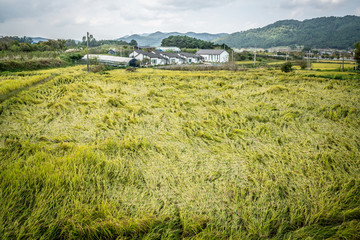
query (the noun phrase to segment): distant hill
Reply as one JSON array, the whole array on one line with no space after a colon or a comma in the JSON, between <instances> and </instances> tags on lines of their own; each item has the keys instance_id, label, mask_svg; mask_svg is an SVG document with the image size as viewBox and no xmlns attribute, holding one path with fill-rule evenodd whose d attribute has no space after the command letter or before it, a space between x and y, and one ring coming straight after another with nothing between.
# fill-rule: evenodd
<instances>
[{"instance_id":1,"label":"distant hill","mask_svg":"<svg viewBox=\"0 0 360 240\"><path fill-rule=\"evenodd\" d=\"M186 36L195 38L206 41L210 41L227 35L229 34L225 33L214 34L206 33L199 33L189 32L185 33L173 32L165 33L161 32L157 32L148 34L136 34L128 36L126 36L116 39L117 40L122 40L128 42L132 40L136 40L139 45L144 46L160 46L162 40L170 36Z\"/></svg>"},{"instance_id":2,"label":"distant hill","mask_svg":"<svg viewBox=\"0 0 360 240\"><path fill-rule=\"evenodd\" d=\"M266 48L281 46L307 46L313 48L329 48L342 49L353 48L354 43L360 40L360 17L354 16L347 16L343 17L321 17L302 21L292 20L288 20L278 21L262 28L253 29L224 36L218 39L212 41L219 44L224 43L232 47L241 48L257 47Z\"/></svg>"}]
</instances>

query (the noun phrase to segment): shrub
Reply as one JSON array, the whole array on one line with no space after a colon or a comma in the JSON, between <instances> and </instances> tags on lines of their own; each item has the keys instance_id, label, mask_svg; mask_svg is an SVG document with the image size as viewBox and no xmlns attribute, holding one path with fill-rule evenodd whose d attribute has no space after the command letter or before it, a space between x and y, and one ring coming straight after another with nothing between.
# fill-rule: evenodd
<instances>
[{"instance_id":1,"label":"shrub","mask_svg":"<svg viewBox=\"0 0 360 240\"><path fill-rule=\"evenodd\" d=\"M60 55L60 59L64 60L66 62L71 64L76 62L80 60L81 60L84 55L80 53L68 53L70 54L66 54Z\"/></svg>"},{"instance_id":2,"label":"shrub","mask_svg":"<svg viewBox=\"0 0 360 240\"><path fill-rule=\"evenodd\" d=\"M60 59L42 58L37 58L39 59L23 60L1 60L0 63L0 71L14 71L33 70L57 67L65 66L66 65L64 61Z\"/></svg>"},{"instance_id":3,"label":"shrub","mask_svg":"<svg viewBox=\"0 0 360 240\"><path fill-rule=\"evenodd\" d=\"M128 67L127 66L126 71L131 72L135 72L136 70L136 68L134 67Z\"/></svg>"},{"instance_id":4,"label":"shrub","mask_svg":"<svg viewBox=\"0 0 360 240\"><path fill-rule=\"evenodd\" d=\"M89 71L95 73L102 72L106 70L107 70L106 66L101 64L97 65L94 65L90 67Z\"/></svg>"},{"instance_id":5,"label":"shrub","mask_svg":"<svg viewBox=\"0 0 360 240\"><path fill-rule=\"evenodd\" d=\"M132 67L139 67L140 65L140 61L139 61L134 58L133 59L129 61L129 66Z\"/></svg>"},{"instance_id":6,"label":"shrub","mask_svg":"<svg viewBox=\"0 0 360 240\"><path fill-rule=\"evenodd\" d=\"M301 69L303 70L307 68L307 64L306 60L302 59L304 60L301 60L297 62Z\"/></svg>"},{"instance_id":7,"label":"shrub","mask_svg":"<svg viewBox=\"0 0 360 240\"><path fill-rule=\"evenodd\" d=\"M293 71L292 67L292 63L291 62L287 62L281 65L281 71L284 72L289 72Z\"/></svg>"}]
</instances>

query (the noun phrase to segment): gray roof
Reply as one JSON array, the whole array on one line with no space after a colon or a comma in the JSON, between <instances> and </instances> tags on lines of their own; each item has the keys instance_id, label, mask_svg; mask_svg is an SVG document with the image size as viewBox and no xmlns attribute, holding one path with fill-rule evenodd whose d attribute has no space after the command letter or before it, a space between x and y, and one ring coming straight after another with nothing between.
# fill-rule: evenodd
<instances>
[{"instance_id":1,"label":"gray roof","mask_svg":"<svg viewBox=\"0 0 360 240\"><path fill-rule=\"evenodd\" d=\"M224 52L226 51L222 49L202 49L196 52L198 53L195 54L200 55L210 55L208 54L215 55L219 55Z\"/></svg>"},{"instance_id":2,"label":"gray roof","mask_svg":"<svg viewBox=\"0 0 360 240\"><path fill-rule=\"evenodd\" d=\"M133 51L139 54L142 54L149 57L150 58L157 58L161 59L165 58L163 57L159 54L148 52L140 50L135 50Z\"/></svg>"},{"instance_id":3,"label":"gray roof","mask_svg":"<svg viewBox=\"0 0 360 240\"><path fill-rule=\"evenodd\" d=\"M159 55L164 53L164 52L157 50L152 50L152 53L156 54L160 54Z\"/></svg>"},{"instance_id":4,"label":"gray roof","mask_svg":"<svg viewBox=\"0 0 360 240\"><path fill-rule=\"evenodd\" d=\"M161 53L161 54L166 56L170 58L184 58L177 53L174 53L165 52Z\"/></svg>"},{"instance_id":5,"label":"gray roof","mask_svg":"<svg viewBox=\"0 0 360 240\"><path fill-rule=\"evenodd\" d=\"M201 56L199 55L197 55L189 53L182 52L180 53L179 54L188 58L190 57L195 58L201 58Z\"/></svg>"}]
</instances>

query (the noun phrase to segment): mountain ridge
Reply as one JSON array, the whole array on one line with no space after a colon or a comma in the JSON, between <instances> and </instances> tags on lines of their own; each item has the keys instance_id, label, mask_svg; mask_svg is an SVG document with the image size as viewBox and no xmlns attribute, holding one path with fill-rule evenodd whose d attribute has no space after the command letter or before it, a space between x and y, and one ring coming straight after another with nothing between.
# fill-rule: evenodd
<instances>
[{"instance_id":1,"label":"mountain ridge","mask_svg":"<svg viewBox=\"0 0 360 240\"><path fill-rule=\"evenodd\" d=\"M210 41L224 36L228 35L228 33L219 33L217 34L205 33L185 32L187 33L173 32L164 32L156 31L158 32L151 33L135 34L124 36L120 38L114 39L117 40L122 40L128 42L132 40L136 40L139 45L144 46L160 46L162 40L170 36L186 36L195 38L206 41Z\"/></svg>"},{"instance_id":2,"label":"mountain ridge","mask_svg":"<svg viewBox=\"0 0 360 240\"><path fill-rule=\"evenodd\" d=\"M258 47L262 48L266 48L282 46L307 46L313 48L330 48L343 49L352 48L355 42L360 41L360 17L348 15L343 17L323 17L308 19L302 21L290 19L288 20L281 20L263 27L230 34L213 40L213 42L220 44L225 43L231 47L240 48Z\"/></svg>"},{"instance_id":3,"label":"mountain ridge","mask_svg":"<svg viewBox=\"0 0 360 240\"><path fill-rule=\"evenodd\" d=\"M225 44L234 48L251 48L255 47L260 48L282 47L287 46L293 48L305 46L312 48L322 48L345 49L353 48L354 44L360 40L360 16L348 15L341 17L321 17L302 20L287 19L274 22L263 27L250 29L245 31L241 31L233 33L217 33L217 34L202 32L204 33L188 32L184 33L176 32L160 32L146 33L127 35L113 40L122 40L128 42L134 39L141 46L160 46L162 40L171 36L186 36L199 39L205 41L210 41L217 44ZM46 41L50 39L45 37L31 37L35 43L42 41Z\"/></svg>"}]
</instances>

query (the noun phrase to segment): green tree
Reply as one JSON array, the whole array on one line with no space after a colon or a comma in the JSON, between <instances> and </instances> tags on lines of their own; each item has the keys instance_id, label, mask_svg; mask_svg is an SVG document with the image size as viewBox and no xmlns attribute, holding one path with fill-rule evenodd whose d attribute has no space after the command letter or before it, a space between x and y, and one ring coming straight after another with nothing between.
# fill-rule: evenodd
<instances>
[{"instance_id":1,"label":"green tree","mask_svg":"<svg viewBox=\"0 0 360 240\"><path fill-rule=\"evenodd\" d=\"M96 40L93 35L90 34L89 37L89 47L93 47L98 46L98 44ZM87 44L87 40L86 36L83 36L82 38L82 42L81 44L85 46Z\"/></svg>"},{"instance_id":2,"label":"green tree","mask_svg":"<svg viewBox=\"0 0 360 240\"><path fill-rule=\"evenodd\" d=\"M11 45L9 49L14 52L17 52L21 50L20 46L16 45Z\"/></svg>"},{"instance_id":3,"label":"green tree","mask_svg":"<svg viewBox=\"0 0 360 240\"><path fill-rule=\"evenodd\" d=\"M305 59L301 59L303 60L298 61L298 64L302 70L306 69L307 67L307 61Z\"/></svg>"},{"instance_id":4,"label":"green tree","mask_svg":"<svg viewBox=\"0 0 360 240\"><path fill-rule=\"evenodd\" d=\"M354 60L358 63L358 68L360 68L360 41L356 43L355 44L354 46L355 48Z\"/></svg>"},{"instance_id":5,"label":"green tree","mask_svg":"<svg viewBox=\"0 0 360 240\"><path fill-rule=\"evenodd\" d=\"M311 47L307 46L304 46L303 50L302 48L302 51L307 53L308 52L311 50Z\"/></svg>"},{"instance_id":6,"label":"green tree","mask_svg":"<svg viewBox=\"0 0 360 240\"><path fill-rule=\"evenodd\" d=\"M28 43L20 43L20 45L21 51L25 52L29 52L32 51L32 46Z\"/></svg>"},{"instance_id":7,"label":"green tree","mask_svg":"<svg viewBox=\"0 0 360 240\"><path fill-rule=\"evenodd\" d=\"M77 45L76 41L71 39L67 39L65 45L67 47L76 47Z\"/></svg>"},{"instance_id":8,"label":"green tree","mask_svg":"<svg viewBox=\"0 0 360 240\"><path fill-rule=\"evenodd\" d=\"M132 39L129 44L131 46L137 46L138 44L136 40Z\"/></svg>"},{"instance_id":9,"label":"green tree","mask_svg":"<svg viewBox=\"0 0 360 240\"><path fill-rule=\"evenodd\" d=\"M292 63L291 62L287 62L283 64L282 63L281 70L283 72L289 72L293 71L292 67Z\"/></svg>"},{"instance_id":10,"label":"green tree","mask_svg":"<svg viewBox=\"0 0 360 240\"><path fill-rule=\"evenodd\" d=\"M230 50L231 48L225 44L214 44L214 43L186 36L181 36L175 35L177 36L172 35L162 40L161 46L167 47L170 46L175 46L181 48L185 48L194 49L198 48L203 49L216 49L214 48Z\"/></svg>"},{"instance_id":11,"label":"green tree","mask_svg":"<svg viewBox=\"0 0 360 240\"><path fill-rule=\"evenodd\" d=\"M9 44L6 42L4 42L0 41L0 51L3 51L8 49L9 48Z\"/></svg>"}]
</instances>

